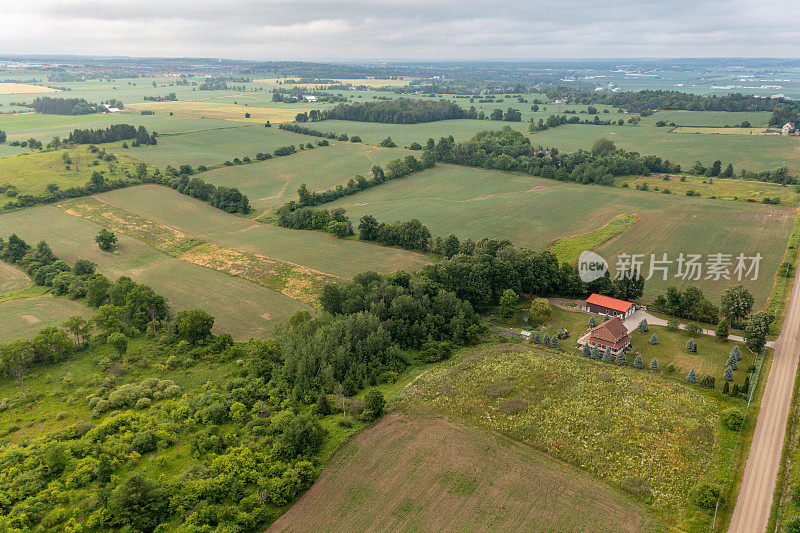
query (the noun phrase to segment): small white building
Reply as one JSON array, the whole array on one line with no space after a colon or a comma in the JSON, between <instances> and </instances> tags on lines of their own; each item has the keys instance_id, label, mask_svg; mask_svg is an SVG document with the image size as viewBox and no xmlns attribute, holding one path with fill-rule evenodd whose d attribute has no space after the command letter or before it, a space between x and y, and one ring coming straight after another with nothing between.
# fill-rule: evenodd
<instances>
[{"instance_id":1,"label":"small white building","mask_svg":"<svg viewBox=\"0 0 800 533\"><path fill-rule=\"evenodd\" d=\"M781 132L782 135L787 135L791 134L794 130L795 128L795 124L790 122L787 122L787 123L783 125Z\"/></svg>"},{"instance_id":2,"label":"small white building","mask_svg":"<svg viewBox=\"0 0 800 533\"><path fill-rule=\"evenodd\" d=\"M315 102L317 101L317 97L313 95L305 95L303 97L306 102Z\"/></svg>"},{"instance_id":3,"label":"small white building","mask_svg":"<svg viewBox=\"0 0 800 533\"><path fill-rule=\"evenodd\" d=\"M104 109L105 107L105 112L110 113L121 113L123 112L119 108L113 107L108 104L103 104Z\"/></svg>"}]
</instances>

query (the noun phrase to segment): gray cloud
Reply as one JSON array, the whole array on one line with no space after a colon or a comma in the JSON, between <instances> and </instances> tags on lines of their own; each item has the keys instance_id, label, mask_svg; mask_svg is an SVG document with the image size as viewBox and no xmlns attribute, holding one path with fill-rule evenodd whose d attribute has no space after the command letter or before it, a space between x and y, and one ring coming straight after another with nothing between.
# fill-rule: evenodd
<instances>
[{"instance_id":1,"label":"gray cloud","mask_svg":"<svg viewBox=\"0 0 800 533\"><path fill-rule=\"evenodd\" d=\"M609 0L605 2L586 0L540 0L495 2L468 0L419 1L353 0L234 0L230 2L175 0L35 0L7 5L0 19L0 53L51 53L150 56L191 56L260 59L434 59L617 57L700 57L705 56L800 57L800 33L795 22L800 19L800 2L793 0Z\"/></svg>"}]
</instances>

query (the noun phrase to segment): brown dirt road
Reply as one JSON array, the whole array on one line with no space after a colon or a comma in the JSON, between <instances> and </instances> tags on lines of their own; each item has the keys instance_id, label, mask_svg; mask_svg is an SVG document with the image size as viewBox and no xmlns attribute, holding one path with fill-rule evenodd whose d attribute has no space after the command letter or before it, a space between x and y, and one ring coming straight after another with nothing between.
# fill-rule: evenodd
<instances>
[{"instance_id":1,"label":"brown dirt road","mask_svg":"<svg viewBox=\"0 0 800 533\"><path fill-rule=\"evenodd\" d=\"M760 533L766 531L770 514L792 398L800 351L800 276L795 276L783 328L775 344L773 363L767 380L761 407L729 530L730 533Z\"/></svg>"}]
</instances>

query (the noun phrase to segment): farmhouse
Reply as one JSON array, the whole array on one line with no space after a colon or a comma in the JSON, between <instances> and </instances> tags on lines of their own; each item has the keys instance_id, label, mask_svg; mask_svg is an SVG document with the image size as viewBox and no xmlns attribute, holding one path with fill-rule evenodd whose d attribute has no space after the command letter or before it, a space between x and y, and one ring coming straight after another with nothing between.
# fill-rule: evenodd
<instances>
[{"instance_id":1,"label":"farmhouse","mask_svg":"<svg viewBox=\"0 0 800 533\"><path fill-rule=\"evenodd\" d=\"M606 348L610 348L613 355L617 355L631 345L631 340L627 333L627 329L620 318L616 317L612 317L599 325L592 328L577 341L579 346L586 344L591 348L597 347L604 352Z\"/></svg>"},{"instance_id":2,"label":"farmhouse","mask_svg":"<svg viewBox=\"0 0 800 533\"><path fill-rule=\"evenodd\" d=\"M636 309L635 304L629 302L598 294L592 294L586 301L579 305L584 311L618 317L624 319L631 315Z\"/></svg>"},{"instance_id":3,"label":"farmhouse","mask_svg":"<svg viewBox=\"0 0 800 533\"><path fill-rule=\"evenodd\" d=\"M792 133L794 129L795 125L794 123L788 122L787 123L783 125L781 132L782 135L788 135Z\"/></svg>"},{"instance_id":4,"label":"farmhouse","mask_svg":"<svg viewBox=\"0 0 800 533\"><path fill-rule=\"evenodd\" d=\"M315 102L317 101L317 97L313 95L304 95L303 97L306 102Z\"/></svg>"}]
</instances>

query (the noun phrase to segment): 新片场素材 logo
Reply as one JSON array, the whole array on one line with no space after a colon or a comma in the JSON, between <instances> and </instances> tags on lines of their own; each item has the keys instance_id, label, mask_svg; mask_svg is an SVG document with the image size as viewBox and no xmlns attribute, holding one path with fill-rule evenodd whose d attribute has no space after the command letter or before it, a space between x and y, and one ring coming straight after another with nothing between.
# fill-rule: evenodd
<instances>
[{"instance_id":1,"label":"\u65b0\u7247\u573a\u7d20\u6750 logo","mask_svg":"<svg viewBox=\"0 0 800 533\"><path fill-rule=\"evenodd\" d=\"M603 277L608 271L608 264L604 258L595 252L589 251L585 251L581 253L578 262L578 271L580 279L585 283L588 283Z\"/></svg>"}]
</instances>

